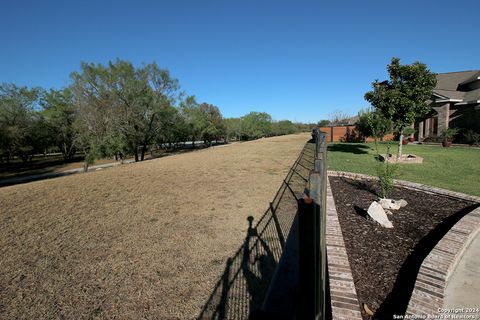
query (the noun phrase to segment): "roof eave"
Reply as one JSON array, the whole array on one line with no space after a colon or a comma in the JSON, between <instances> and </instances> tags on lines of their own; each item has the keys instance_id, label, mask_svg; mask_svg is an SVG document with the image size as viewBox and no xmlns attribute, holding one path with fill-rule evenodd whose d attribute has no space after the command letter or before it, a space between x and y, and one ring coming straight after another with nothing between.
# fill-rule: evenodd
<instances>
[{"instance_id":1,"label":"roof eave","mask_svg":"<svg viewBox=\"0 0 480 320\"><path fill-rule=\"evenodd\" d=\"M464 100L460 99L439 99L441 100L436 100L434 101L435 103L440 102L461 102Z\"/></svg>"},{"instance_id":2,"label":"roof eave","mask_svg":"<svg viewBox=\"0 0 480 320\"><path fill-rule=\"evenodd\" d=\"M476 104L480 104L480 100L473 100L469 101L463 101L455 104L455 106L460 105Z\"/></svg>"}]
</instances>

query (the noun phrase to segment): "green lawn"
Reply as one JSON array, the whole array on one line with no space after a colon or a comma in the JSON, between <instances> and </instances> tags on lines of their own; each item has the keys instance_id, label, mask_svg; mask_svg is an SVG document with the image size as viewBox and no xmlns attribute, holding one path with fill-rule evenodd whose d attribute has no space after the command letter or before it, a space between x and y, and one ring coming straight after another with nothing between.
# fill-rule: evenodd
<instances>
[{"instance_id":1,"label":"green lawn","mask_svg":"<svg viewBox=\"0 0 480 320\"><path fill-rule=\"evenodd\" d=\"M403 147L404 154L410 153L415 154L424 158L423 164L402 164L398 178L399 179L411 181L478 196L480 196L480 149L476 148L462 148L458 147L442 148L441 146L423 145L416 145L410 144ZM372 175L376 175L376 165L377 161L375 158L376 153L374 143L332 143L328 145L328 166L329 170L345 171ZM380 153L385 153L387 148L387 143L381 143L379 146ZM397 153L397 145L392 143L390 153Z\"/></svg>"}]
</instances>

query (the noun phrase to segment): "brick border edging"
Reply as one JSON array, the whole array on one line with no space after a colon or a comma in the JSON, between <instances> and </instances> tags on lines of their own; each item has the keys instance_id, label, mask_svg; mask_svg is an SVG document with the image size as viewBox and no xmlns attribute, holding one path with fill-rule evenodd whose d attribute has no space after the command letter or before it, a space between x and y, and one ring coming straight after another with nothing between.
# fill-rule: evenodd
<instances>
[{"instance_id":1,"label":"brick border edging","mask_svg":"<svg viewBox=\"0 0 480 320\"><path fill-rule=\"evenodd\" d=\"M466 215L455 224L437 244L423 261L419 271L406 313L410 316L439 315L439 308L443 307L445 288L451 276L464 252L468 247L476 235L480 233L480 206ZM480 203L480 197L465 194L412 182L400 180L395 180L395 185L410 189L417 190L433 194L439 194L445 196L477 203ZM345 177L357 180L377 180L377 178L369 175L355 173L334 171L328 171L329 176Z\"/></svg>"},{"instance_id":2,"label":"brick border edging","mask_svg":"<svg viewBox=\"0 0 480 320\"><path fill-rule=\"evenodd\" d=\"M470 212L454 225L432 250L422 263L417 278L406 313L408 315L414 316L425 315L439 315L439 308L444 307L444 301L445 289L449 281L451 276L463 254L480 230L480 207Z\"/></svg>"},{"instance_id":3,"label":"brick border edging","mask_svg":"<svg viewBox=\"0 0 480 320\"><path fill-rule=\"evenodd\" d=\"M326 199L327 203L326 214L326 240L327 254L328 270L332 315L332 320L355 320L362 319L361 313L350 265L346 251L345 245L336 209L332 191L327 178L327 192Z\"/></svg>"},{"instance_id":4,"label":"brick border edging","mask_svg":"<svg viewBox=\"0 0 480 320\"><path fill-rule=\"evenodd\" d=\"M444 195L449 197L480 203L480 197L453 191L431 186L413 182L402 180L394 179L395 185L414 190L417 190L429 193ZM374 176L364 174L348 172L340 171L327 171L328 176L344 177L359 180L378 180L378 178Z\"/></svg>"}]
</instances>

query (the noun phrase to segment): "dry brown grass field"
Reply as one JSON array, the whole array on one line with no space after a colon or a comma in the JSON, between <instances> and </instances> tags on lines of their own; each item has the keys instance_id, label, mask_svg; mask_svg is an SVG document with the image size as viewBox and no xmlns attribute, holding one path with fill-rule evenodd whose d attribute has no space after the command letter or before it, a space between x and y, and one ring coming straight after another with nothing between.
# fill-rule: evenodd
<instances>
[{"instance_id":1,"label":"dry brown grass field","mask_svg":"<svg viewBox=\"0 0 480 320\"><path fill-rule=\"evenodd\" d=\"M250 215L258 219L264 212L310 135L302 134L271 138L202 150L88 173L0 188L0 319L93 319L188 319L197 317L224 268L225 262L244 240L248 225L246 218Z\"/></svg>"}]
</instances>

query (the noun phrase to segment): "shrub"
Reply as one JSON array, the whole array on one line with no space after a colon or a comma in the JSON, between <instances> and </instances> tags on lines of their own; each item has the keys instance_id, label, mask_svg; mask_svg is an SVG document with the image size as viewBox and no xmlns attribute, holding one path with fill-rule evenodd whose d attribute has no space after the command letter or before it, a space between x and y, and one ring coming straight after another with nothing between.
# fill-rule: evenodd
<instances>
[{"instance_id":1,"label":"shrub","mask_svg":"<svg viewBox=\"0 0 480 320\"><path fill-rule=\"evenodd\" d=\"M440 136L443 140L444 141L452 141L454 137L458 132L458 129L454 128L446 128L441 131Z\"/></svg>"},{"instance_id":2,"label":"shrub","mask_svg":"<svg viewBox=\"0 0 480 320\"><path fill-rule=\"evenodd\" d=\"M393 189L394 183L394 179L398 173L399 167L397 164L390 164L387 162L380 162L377 167L377 174L379 179L380 193L381 198L387 198L390 194Z\"/></svg>"},{"instance_id":3,"label":"shrub","mask_svg":"<svg viewBox=\"0 0 480 320\"><path fill-rule=\"evenodd\" d=\"M465 139L468 144L473 145L479 146L480 144L480 133L476 133L476 132L472 130L468 130L464 135Z\"/></svg>"},{"instance_id":4,"label":"shrub","mask_svg":"<svg viewBox=\"0 0 480 320\"><path fill-rule=\"evenodd\" d=\"M437 136L431 136L424 138L423 142L427 143L430 142L436 143L440 143L444 140L441 137Z\"/></svg>"},{"instance_id":5,"label":"shrub","mask_svg":"<svg viewBox=\"0 0 480 320\"><path fill-rule=\"evenodd\" d=\"M380 194L381 198L387 198L390 194L393 189L394 183L394 179L398 173L400 168L398 164L390 164L385 158L384 162L379 162L377 166L377 175L379 179ZM390 157L390 142L387 146L386 158ZM380 159L380 155L377 147L377 159Z\"/></svg>"}]
</instances>

